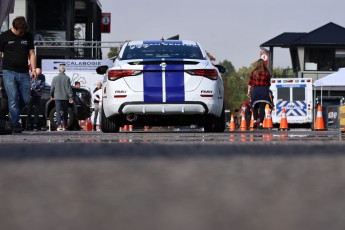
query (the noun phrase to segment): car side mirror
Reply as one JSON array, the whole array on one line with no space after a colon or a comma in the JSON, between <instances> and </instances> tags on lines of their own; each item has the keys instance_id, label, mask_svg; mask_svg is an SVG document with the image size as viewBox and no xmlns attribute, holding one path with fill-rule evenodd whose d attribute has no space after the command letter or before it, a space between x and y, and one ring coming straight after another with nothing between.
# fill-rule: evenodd
<instances>
[{"instance_id":1,"label":"car side mirror","mask_svg":"<svg viewBox=\"0 0 345 230\"><path fill-rule=\"evenodd\" d=\"M218 65L215 65L219 71L221 74L222 72L222 74L226 72L226 68L224 66L220 65L216 64Z\"/></svg>"},{"instance_id":2,"label":"car side mirror","mask_svg":"<svg viewBox=\"0 0 345 230\"><path fill-rule=\"evenodd\" d=\"M109 67L105 65L104 66L100 66L96 68L97 75L98 74L102 75L105 74Z\"/></svg>"}]
</instances>

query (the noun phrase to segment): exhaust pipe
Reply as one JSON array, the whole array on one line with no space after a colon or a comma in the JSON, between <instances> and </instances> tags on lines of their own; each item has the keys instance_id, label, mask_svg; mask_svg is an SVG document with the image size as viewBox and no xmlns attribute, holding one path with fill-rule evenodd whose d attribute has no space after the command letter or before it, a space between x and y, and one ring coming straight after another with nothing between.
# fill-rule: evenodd
<instances>
[{"instance_id":1,"label":"exhaust pipe","mask_svg":"<svg viewBox=\"0 0 345 230\"><path fill-rule=\"evenodd\" d=\"M133 114L129 114L126 116L126 120L130 122L135 122L138 118L138 116L137 115L132 113Z\"/></svg>"}]
</instances>

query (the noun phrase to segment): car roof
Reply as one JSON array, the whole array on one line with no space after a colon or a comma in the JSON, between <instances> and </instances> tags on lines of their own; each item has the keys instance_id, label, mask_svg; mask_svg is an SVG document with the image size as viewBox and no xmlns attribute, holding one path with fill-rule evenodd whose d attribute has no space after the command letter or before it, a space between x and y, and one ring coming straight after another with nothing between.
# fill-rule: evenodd
<instances>
[{"instance_id":1,"label":"car roof","mask_svg":"<svg viewBox=\"0 0 345 230\"><path fill-rule=\"evenodd\" d=\"M198 45L199 47L199 43L195 41L187 40L136 40L134 41L130 41L129 40L128 45L137 45L146 43L147 44L167 43L172 44L181 44Z\"/></svg>"}]
</instances>

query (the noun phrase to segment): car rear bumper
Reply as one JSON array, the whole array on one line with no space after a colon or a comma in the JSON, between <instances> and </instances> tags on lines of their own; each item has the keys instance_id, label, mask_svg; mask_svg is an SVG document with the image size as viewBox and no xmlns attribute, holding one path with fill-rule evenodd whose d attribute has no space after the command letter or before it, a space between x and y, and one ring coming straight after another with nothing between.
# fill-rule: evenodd
<instances>
[{"instance_id":1,"label":"car rear bumper","mask_svg":"<svg viewBox=\"0 0 345 230\"><path fill-rule=\"evenodd\" d=\"M171 115L185 115L204 114L208 114L208 108L206 104L202 102L186 102L182 104L166 103L156 103L158 104L150 103L150 104L139 102L128 102L122 104L119 108L118 112L121 114L139 114L146 115L150 114Z\"/></svg>"}]
</instances>

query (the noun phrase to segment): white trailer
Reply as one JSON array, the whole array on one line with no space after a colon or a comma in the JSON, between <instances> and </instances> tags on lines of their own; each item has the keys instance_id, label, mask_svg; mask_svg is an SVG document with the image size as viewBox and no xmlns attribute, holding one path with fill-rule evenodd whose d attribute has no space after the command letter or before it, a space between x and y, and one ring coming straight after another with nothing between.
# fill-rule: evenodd
<instances>
[{"instance_id":1,"label":"white trailer","mask_svg":"<svg viewBox=\"0 0 345 230\"><path fill-rule=\"evenodd\" d=\"M46 84L50 85L53 79L58 73L58 69L60 64L64 64L66 67L66 75L70 77L72 85L77 81L81 83L81 87L88 89L92 93L96 87L98 82L103 82L103 76L96 73L96 68L102 65L106 65L110 68L113 64L113 60L87 60L65 59L42 59L42 72L46 77Z\"/></svg>"},{"instance_id":2,"label":"white trailer","mask_svg":"<svg viewBox=\"0 0 345 230\"><path fill-rule=\"evenodd\" d=\"M313 123L313 93L312 78L271 78L271 86L270 88L273 93L274 98L273 100L275 107L272 113L272 120L273 124L279 124L281 120L282 113L282 109L285 108L286 112L287 120L289 124L301 124L309 126Z\"/></svg>"}]
</instances>

